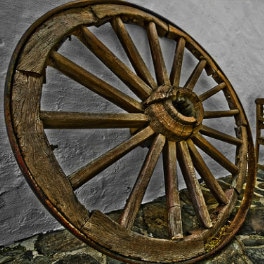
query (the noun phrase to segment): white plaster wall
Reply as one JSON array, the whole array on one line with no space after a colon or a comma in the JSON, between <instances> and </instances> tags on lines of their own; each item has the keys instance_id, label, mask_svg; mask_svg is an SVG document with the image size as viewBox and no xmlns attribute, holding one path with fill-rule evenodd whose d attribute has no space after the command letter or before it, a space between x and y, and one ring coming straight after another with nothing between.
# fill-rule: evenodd
<instances>
[{"instance_id":1,"label":"white plaster wall","mask_svg":"<svg viewBox=\"0 0 264 264\"><path fill-rule=\"evenodd\" d=\"M255 133L255 98L263 96L263 90L264 80L263 76L264 66L264 34L263 30L264 20L264 2L260 0L184 0L151 0L131 0L132 3L139 4L167 18L179 26L196 39L214 58L229 78L239 96L251 123L253 134ZM9 61L15 46L26 29L38 18L49 10L68 1L64 0L53 1L33 0L6 0L0 2L0 87L1 91L0 118L0 232L0 245L6 245L14 241L31 236L36 233L48 231L53 229L60 228L60 224L52 217L40 203L29 188L18 167L11 151L5 128L3 104L4 83ZM90 187L89 192L95 199L87 201L91 207L100 208L106 211L113 210L119 206L118 199L113 199L113 193L119 192L124 193L128 192L133 183L113 177L112 184L101 181L101 183ZM68 156L62 165L70 171L83 162L79 155L79 151L85 155L85 147L77 149L80 144L76 138L84 136L77 131L75 134L69 133L70 143L64 143L64 137L59 143L68 150ZM138 154L129 156L129 167L121 162L110 168L105 173L114 175L115 171L130 173L137 169ZM152 199L153 193L162 194L161 187L162 183L158 177L150 187L150 191L147 198ZM98 154L105 141L102 135L98 134L82 138L90 145L93 141L93 136L102 137L102 145L98 146ZM109 133L105 135L114 143L123 138ZM61 136L53 132L48 136L55 141ZM79 194L85 203L87 195L80 190ZM58 148L56 156L60 159L63 154ZM89 153L91 157L97 153Z\"/></svg>"}]
</instances>

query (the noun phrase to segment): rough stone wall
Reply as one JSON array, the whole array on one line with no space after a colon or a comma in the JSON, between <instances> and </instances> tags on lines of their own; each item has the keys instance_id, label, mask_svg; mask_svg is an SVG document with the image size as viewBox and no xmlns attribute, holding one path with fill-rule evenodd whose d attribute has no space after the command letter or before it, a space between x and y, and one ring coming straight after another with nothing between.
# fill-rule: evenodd
<instances>
[{"instance_id":1,"label":"rough stone wall","mask_svg":"<svg viewBox=\"0 0 264 264\"><path fill-rule=\"evenodd\" d=\"M247 0L243 1L235 0L202 0L198 1L194 0L166 0L162 1L156 0L131 0L132 3L139 4L158 13L172 21L194 37L214 58L226 74L235 88L249 118L253 134L255 125L255 106L254 101L256 97L261 97L263 89L264 50L263 46L264 38L263 30L264 18L263 14L264 4L263 0ZM14 241L28 237L34 234L60 228L60 224L55 221L40 203L29 188L18 167L11 151L5 128L3 103L4 85L8 64L15 46L26 29L38 18L49 10L68 1L64 0L53 1L31 0L20 1L16 0L8 0L0 2L0 56L1 60L0 67L0 87L1 91L0 100L0 177L0 245L6 245ZM117 180L108 191L108 196L105 196L105 201L110 197L112 192L116 192L116 188L118 184ZM74 167L76 160L70 156L67 163L68 168ZM100 205L106 210L112 210L113 201L109 200L111 206L105 203ZM159 184L155 183L152 187L154 193L160 193ZM134 168L138 159L132 158L129 167ZM99 190L90 190L96 193L104 188L103 184Z\"/></svg>"}]
</instances>

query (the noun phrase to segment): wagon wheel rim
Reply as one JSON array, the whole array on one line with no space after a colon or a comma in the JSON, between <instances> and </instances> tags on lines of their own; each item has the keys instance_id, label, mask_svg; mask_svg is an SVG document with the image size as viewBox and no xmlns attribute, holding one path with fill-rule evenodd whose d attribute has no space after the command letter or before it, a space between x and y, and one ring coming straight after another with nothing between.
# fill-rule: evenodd
<instances>
[{"instance_id":1,"label":"wagon wheel rim","mask_svg":"<svg viewBox=\"0 0 264 264\"><path fill-rule=\"evenodd\" d=\"M165 19L151 12L134 5L117 1L96 3L96 1L78 1L58 8L46 14L35 23L22 38L13 55L8 72L5 95L5 115L10 141L18 162L29 183L39 198L59 221L77 236L90 245L111 256L126 261L138 263L192 262L210 255L228 243L242 224L251 201L255 178L255 167L254 150L249 125L242 106L232 86L220 68L203 48L185 32ZM135 148L147 142L149 149L136 181L123 210L119 222L114 221L100 211L89 212L76 198L74 191ZM81 128L85 129L102 128L127 128L131 130L129 138L70 175L66 176L58 163L45 133L47 128L65 129ZM52 67L118 106L128 113L81 113L46 111L40 109L41 96L46 67ZM160 155L163 159L168 217L168 228L171 236L167 239L159 239L141 235L131 230L146 190ZM60 54L60 47L70 35L74 36L102 61L138 98L134 99ZM177 182L177 162L181 169L200 227L191 234L184 235L182 228L181 207ZM133 71L114 55L109 49L88 27L95 25L99 27L106 23L110 23L130 61ZM144 28L148 40L154 67L155 77L151 74L126 28L126 24L136 24ZM224 191L210 170L201 154L201 150L213 159L232 175L232 186ZM205 119L232 118L236 132L235 136L227 134L204 124ZM186 50L197 59L197 63L184 84L180 84L183 59ZM204 102L222 92L230 109L209 111L204 107ZM213 212L209 212L196 174L199 174L219 204ZM173 60L170 72L164 61L163 52L160 42L161 37L174 41ZM207 138L212 138L235 147L235 161L231 163ZM212 88L198 94L195 88L200 77L204 71L216 84ZM206 244L210 238L217 236L224 225L227 233L222 236L216 246L207 251ZM243 201L234 218L228 219L243 187L246 182ZM41 54L40 60L36 61L36 54ZM68 22L63 24L66 13ZM54 39L49 37L56 32Z\"/></svg>"}]
</instances>

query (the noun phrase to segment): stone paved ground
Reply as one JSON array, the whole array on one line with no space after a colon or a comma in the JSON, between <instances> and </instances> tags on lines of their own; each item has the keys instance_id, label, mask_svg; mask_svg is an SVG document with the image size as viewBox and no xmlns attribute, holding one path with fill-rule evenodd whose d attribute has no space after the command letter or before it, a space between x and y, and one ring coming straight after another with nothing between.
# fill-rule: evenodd
<instances>
[{"instance_id":1,"label":"stone paved ground","mask_svg":"<svg viewBox=\"0 0 264 264\"><path fill-rule=\"evenodd\" d=\"M13 244L7 247L0 248L0 264L8 263L9 264L27 264L31 263L42 264L116 264L121 264L122 262L112 259L89 247L76 238L66 230L61 230L44 234L40 234L25 240ZM259 170L257 182L254 194L254 200L251 207L245 222L240 231L229 245L216 255L207 260L199 262L201 264L215 264L222 263L231 264L255 263L257 264L264 263L264 172ZM148 205L144 208L143 213L149 217L148 213L153 212L157 214L162 214L162 207L156 203ZM148 226L148 229L152 232L156 232L158 237L162 237L164 234L162 218L160 219L159 228Z\"/></svg>"}]
</instances>

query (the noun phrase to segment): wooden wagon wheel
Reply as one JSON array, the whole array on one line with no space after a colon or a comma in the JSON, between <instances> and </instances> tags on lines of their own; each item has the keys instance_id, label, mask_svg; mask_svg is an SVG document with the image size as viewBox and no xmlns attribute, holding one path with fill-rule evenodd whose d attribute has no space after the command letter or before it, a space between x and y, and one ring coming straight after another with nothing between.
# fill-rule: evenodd
<instances>
[{"instance_id":1,"label":"wooden wagon wheel","mask_svg":"<svg viewBox=\"0 0 264 264\"><path fill-rule=\"evenodd\" d=\"M64 5L49 12L32 25L22 38L17 47L12 58L7 77L5 99L5 111L9 137L18 162L29 183L39 198L59 221L82 240L104 253L127 262L141 263L145 262L154 263L191 262L201 259L217 251L229 242L243 222L250 204L255 178L255 164L253 146L249 125L240 101L230 83L220 68L205 50L192 38L178 27L160 16L132 4L116 1L78 1ZM115 221L102 212L88 210L77 198L75 191L83 185L87 184L101 172L139 146L140 150L147 146L148 151L139 173L136 177L135 183L122 211L119 221ZM84 130L126 128L129 132L130 137L69 175L65 173L57 160L46 134L47 129L80 129ZM49 68L53 68L119 107L123 112L112 113L100 112L47 111L41 108L42 87L47 86L46 73ZM164 183L167 205L169 238L161 238L135 233L133 226L147 188L160 155L163 157ZM70 37L81 43L130 89L128 93L104 80L94 74L92 67L85 68L62 54L61 50ZM178 183L181 173L186 184L198 223L195 230L184 232ZM98 37L94 28L100 28L106 25L111 27L128 58L130 66L115 55L103 40ZM149 69L143 55L139 51L140 46L132 38L130 24L133 29L140 28L148 41L154 70ZM228 188L223 188L212 172L212 162L218 165L225 174L230 174L232 182ZM210 209L205 200L198 175L218 203L216 207ZM243 199L239 208L232 218L229 217L235 206L238 196L242 191L245 182L246 184ZM190 61L186 65L190 68L193 60L196 64L184 80L185 60ZM206 246L212 237L218 237L218 243L208 250ZM171 65L165 65L164 51L171 59ZM162 42L168 40L172 48L164 50ZM220 232L224 226L226 232Z\"/></svg>"}]
</instances>

